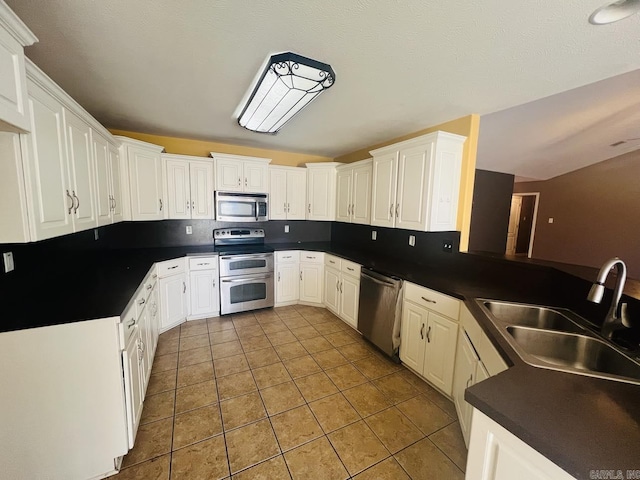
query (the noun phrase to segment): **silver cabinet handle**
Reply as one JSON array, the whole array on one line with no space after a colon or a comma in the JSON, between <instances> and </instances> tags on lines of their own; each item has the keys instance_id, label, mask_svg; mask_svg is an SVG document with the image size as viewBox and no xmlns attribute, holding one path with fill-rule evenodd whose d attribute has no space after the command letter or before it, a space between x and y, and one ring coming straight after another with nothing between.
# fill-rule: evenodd
<instances>
[{"instance_id":1,"label":"silver cabinet handle","mask_svg":"<svg viewBox=\"0 0 640 480\"><path fill-rule=\"evenodd\" d=\"M425 324L423 323L420 330L421 339L424 339L424 330Z\"/></svg>"},{"instance_id":2,"label":"silver cabinet handle","mask_svg":"<svg viewBox=\"0 0 640 480\"><path fill-rule=\"evenodd\" d=\"M159 199L159 210L162 211L163 209L163 203L162 199Z\"/></svg>"},{"instance_id":3,"label":"silver cabinet handle","mask_svg":"<svg viewBox=\"0 0 640 480\"><path fill-rule=\"evenodd\" d=\"M428 303L432 303L435 304L438 302L433 300L432 300L425 298L427 297L422 296L421 299Z\"/></svg>"},{"instance_id":4,"label":"silver cabinet handle","mask_svg":"<svg viewBox=\"0 0 640 480\"><path fill-rule=\"evenodd\" d=\"M286 214L287 208L287 203L285 202L283 202L283 209Z\"/></svg>"},{"instance_id":5,"label":"silver cabinet handle","mask_svg":"<svg viewBox=\"0 0 640 480\"><path fill-rule=\"evenodd\" d=\"M343 282L340 282L340 293L343 293L343 287L342 289L343 285Z\"/></svg>"},{"instance_id":6,"label":"silver cabinet handle","mask_svg":"<svg viewBox=\"0 0 640 480\"><path fill-rule=\"evenodd\" d=\"M427 342L430 343L430 337L431 325L430 325L427 330L426 337L427 338Z\"/></svg>"},{"instance_id":7,"label":"silver cabinet handle","mask_svg":"<svg viewBox=\"0 0 640 480\"><path fill-rule=\"evenodd\" d=\"M195 209L195 201L193 201L192 200L191 205L192 210Z\"/></svg>"},{"instance_id":8,"label":"silver cabinet handle","mask_svg":"<svg viewBox=\"0 0 640 480\"><path fill-rule=\"evenodd\" d=\"M292 256L283 256L283 259L287 259L292 258Z\"/></svg>"},{"instance_id":9,"label":"silver cabinet handle","mask_svg":"<svg viewBox=\"0 0 640 480\"><path fill-rule=\"evenodd\" d=\"M347 270L352 271L354 271L354 269L349 267L347 267Z\"/></svg>"},{"instance_id":10,"label":"silver cabinet handle","mask_svg":"<svg viewBox=\"0 0 640 480\"><path fill-rule=\"evenodd\" d=\"M464 389L469 388L469 384L472 382L473 378L473 374L472 373L466 383L465 387L466 388Z\"/></svg>"},{"instance_id":11,"label":"silver cabinet handle","mask_svg":"<svg viewBox=\"0 0 640 480\"><path fill-rule=\"evenodd\" d=\"M393 202L390 206L390 212L389 214L392 219L394 215L393 208Z\"/></svg>"},{"instance_id":12,"label":"silver cabinet handle","mask_svg":"<svg viewBox=\"0 0 640 480\"><path fill-rule=\"evenodd\" d=\"M77 213L78 209L80 205L79 198L76 196L75 191L72 191L72 195L76 201L76 205L74 209L74 213Z\"/></svg>"},{"instance_id":13,"label":"silver cabinet handle","mask_svg":"<svg viewBox=\"0 0 640 480\"><path fill-rule=\"evenodd\" d=\"M72 211L74 206L74 202L73 197L69 194L69 190L66 190L66 194L70 201L71 201L71 205L68 208L68 214L70 215Z\"/></svg>"},{"instance_id":14,"label":"silver cabinet handle","mask_svg":"<svg viewBox=\"0 0 640 480\"><path fill-rule=\"evenodd\" d=\"M302 281L303 280L302 275L303 275L301 270L300 272L300 281Z\"/></svg>"},{"instance_id":15,"label":"silver cabinet handle","mask_svg":"<svg viewBox=\"0 0 640 480\"><path fill-rule=\"evenodd\" d=\"M245 187L248 186L248 182L246 176L245 179L245 183L244 181Z\"/></svg>"},{"instance_id":16,"label":"silver cabinet handle","mask_svg":"<svg viewBox=\"0 0 640 480\"><path fill-rule=\"evenodd\" d=\"M291 212L290 211L290 205L291 204L287 203L287 213Z\"/></svg>"},{"instance_id":17,"label":"silver cabinet handle","mask_svg":"<svg viewBox=\"0 0 640 480\"><path fill-rule=\"evenodd\" d=\"M143 305L147 302L146 301L145 299L141 299L138 303L138 305Z\"/></svg>"},{"instance_id":18,"label":"silver cabinet handle","mask_svg":"<svg viewBox=\"0 0 640 480\"><path fill-rule=\"evenodd\" d=\"M311 205L309 202L308 207L308 213L311 213Z\"/></svg>"},{"instance_id":19,"label":"silver cabinet handle","mask_svg":"<svg viewBox=\"0 0 640 480\"><path fill-rule=\"evenodd\" d=\"M167 269L169 270L178 268L179 265L175 265L175 266L168 267Z\"/></svg>"},{"instance_id":20,"label":"silver cabinet handle","mask_svg":"<svg viewBox=\"0 0 640 480\"><path fill-rule=\"evenodd\" d=\"M339 279L336 284L336 288L338 292L340 290L339 285Z\"/></svg>"},{"instance_id":21,"label":"silver cabinet handle","mask_svg":"<svg viewBox=\"0 0 640 480\"><path fill-rule=\"evenodd\" d=\"M186 208L189 209L191 205L191 203L192 202L188 201L186 203Z\"/></svg>"},{"instance_id":22,"label":"silver cabinet handle","mask_svg":"<svg viewBox=\"0 0 640 480\"><path fill-rule=\"evenodd\" d=\"M152 285L150 284L146 286L146 290L150 290L152 289Z\"/></svg>"},{"instance_id":23,"label":"silver cabinet handle","mask_svg":"<svg viewBox=\"0 0 640 480\"><path fill-rule=\"evenodd\" d=\"M400 218L399 217L399 204L396 204L396 210L395 208L396 217Z\"/></svg>"},{"instance_id":24,"label":"silver cabinet handle","mask_svg":"<svg viewBox=\"0 0 640 480\"><path fill-rule=\"evenodd\" d=\"M129 321L127 325L127 329L129 329L135 326L136 321L137 320L133 319Z\"/></svg>"},{"instance_id":25,"label":"silver cabinet handle","mask_svg":"<svg viewBox=\"0 0 640 480\"><path fill-rule=\"evenodd\" d=\"M117 202L115 196L112 197L113 201L113 208L114 212L116 210Z\"/></svg>"},{"instance_id":26,"label":"silver cabinet handle","mask_svg":"<svg viewBox=\"0 0 640 480\"><path fill-rule=\"evenodd\" d=\"M317 257L311 256L306 256L307 259L314 259Z\"/></svg>"},{"instance_id":27,"label":"silver cabinet handle","mask_svg":"<svg viewBox=\"0 0 640 480\"><path fill-rule=\"evenodd\" d=\"M279 271L278 273L278 281L279 283L281 279L281 275Z\"/></svg>"},{"instance_id":28,"label":"silver cabinet handle","mask_svg":"<svg viewBox=\"0 0 640 480\"><path fill-rule=\"evenodd\" d=\"M329 260L329 263L333 264L337 263L335 261L331 260Z\"/></svg>"},{"instance_id":29,"label":"silver cabinet handle","mask_svg":"<svg viewBox=\"0 0 640 480\"><path fill-rule=\"evenodd\" d=\"M186 293L186 282L183 282L183 294Z\"/></svg>"}]
</instances>

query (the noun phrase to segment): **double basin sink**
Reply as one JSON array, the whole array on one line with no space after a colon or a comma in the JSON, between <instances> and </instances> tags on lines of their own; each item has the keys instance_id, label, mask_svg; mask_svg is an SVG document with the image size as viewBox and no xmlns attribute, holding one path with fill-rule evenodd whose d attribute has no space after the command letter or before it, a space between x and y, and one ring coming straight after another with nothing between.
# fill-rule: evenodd
<instances>
[{"instance_id":1,"label":"double basin sink","mask_svg":"<svg viewBox=\"0 0 640 480\"><path fill-rule=\"evenodd\" d=\"M503 336L525 362L533 366L640 385L640 364L634 359L613 346L597 335L598 327L568 310L531 305L479 299L479 304Z\"/></svg>"}]
</instances>

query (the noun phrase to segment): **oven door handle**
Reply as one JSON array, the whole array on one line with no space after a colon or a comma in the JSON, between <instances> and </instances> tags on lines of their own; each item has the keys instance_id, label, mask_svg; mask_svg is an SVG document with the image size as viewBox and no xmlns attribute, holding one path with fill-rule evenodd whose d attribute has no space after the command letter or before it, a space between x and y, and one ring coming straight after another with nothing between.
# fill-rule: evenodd
<instances>
[{"instance_id":1,"label":"oven door handle","mask_svg":"<svg viewBox=\"0 0 640 480\"><path fill-rule=\"evenodd\" d=\"M272 258L273 254L258 255L254 254L249 254L251 255L240 255L226 256L222 256L221 255L220 260L240 260L251 259L249 260L258 259L265 259Z\"/></svg>"},{"instance_id":2,"label":"oven door handle","mask_svg":"<svg viewBox=\"0 0 640 480\"><path fill-rule=\"evenodd\" d=\"M274 275L270 274L259 276L244 277L233 279L224 279L220 281L223 283L236 283L249 281L256 280L261 280L272 279Z\"/></svg>"}]
</instances>

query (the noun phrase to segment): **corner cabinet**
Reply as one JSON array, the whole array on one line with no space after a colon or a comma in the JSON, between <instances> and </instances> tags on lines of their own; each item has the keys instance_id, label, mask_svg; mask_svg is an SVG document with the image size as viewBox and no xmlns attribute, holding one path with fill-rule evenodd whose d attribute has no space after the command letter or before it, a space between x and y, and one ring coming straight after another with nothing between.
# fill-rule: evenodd
<instances>
[{"instance_id":1,"label":"corner cabinet","mask_svg":"<svg viewBox=\"0 0 640 480\"><path fill-rule=\"evenodd\" d=\"M371 206L371 225L422 231L449 231L456 230L463 147L466 137L439 131L369 152L373 155L373 184Z\"/></svg>"},{"instance_id":2,"label":"corner cabinet","mask_svg":"<svg viewBox=\"0 0 640 480\"><path fill-rule=\"evenodd\" d=\"M189 314L186 320L192 320L218 316L220 309L218 256L197 256L188 258L189 266L189 281L190 303Z\"/></svg>"},{"instance_id":3,"label":"corner cabinet","mask_svg":"<svg viewBox=\"0 0 640 480\"><path fill-rule=\"evenodd\" d=\"M337 168L336 207L336 220L349 223L370 224L370 217L373 163L372 159L368 159L351 164L341 166Z\"/></svg>"},{"instance_id":4,"label":"corner cabinet","mask_svg":"<svg viewBox=\"0 0 640 480\"><path fill-rule=\"evenodd\" d=\"M268 193L268 165L272 160L262 158L223 154L214 152L209 153L213 157L215 166L215 190L219 191L234 192L259 193Z\"/></svg>"},{"instance_id":5,"label":"corner cabinet","mask_svg":"<svg viewBox=\"0 0 640 480\"><path fill-rule=\"evenodd\" d=\"M166 174L167 192L166 198L167 218L172 219L213 219L214 166L212 159L170 154L161 154Z\"/></svg>"},{"instance_id":6,"label":"corner cabinet","mask_svg":"<svg viewBox=\"0 0 640 480\"><path fill-rule=\"evenodd\" d=\"M157 269L159 281L160 323L160 332L164 332L179 324L184 322L188 314L188 295L186 267L186 262L184 257L179 259L162 262L157 264Z\"/></svg>"},{"instance_id":7,"label":"corner cabinet","mask_svg":"<svg viewBox=\"0 0 640 480\"><path fill-rule=\"evenodd\" d=\"M323 221L334 221L336 218L336 185L337 173L336 168L343 164L335 162L324 162L320 163L307 163L307 193L306 220Z\"/></svg>"},{"instance_id":8,"label":"corner cabinet","mask_svg":"<svg viewBox=\"0 0 640 480\"><path fill-rule=\"evenodd\" d=\"M324 259L325 266L324 273L324 305L330 310L357 331L359 306L360 278L361 265L355 263L329 254L325 254Z\"/></svg>"},{"instance_id":9,"label":"corner cabinet","mask_svg":"<svg viewBox=\"0 0 640 480\"><path fill-rule=\"evenodd\" d=\"M166 200L164 196L164 183L161 153L164 149L163 147L125 137L117 136L115 138L121 142L120 154L123 159L128 173L125 177L128 184L129 201L124 203L128 210L126 217L132 220L160 220L166 217Z\"/></svg>"},{"instance_id":10,"label":"corner cabinet","mask_svg":"<svg viewBox=\"0 0 640 480\"><path fill-rule=\"evenodd\" d=\"M305 214L307 191L307 174L305 168L291 167L269 166L269 219L274 220L305 220Z\"/></svg>"}]
</instances>

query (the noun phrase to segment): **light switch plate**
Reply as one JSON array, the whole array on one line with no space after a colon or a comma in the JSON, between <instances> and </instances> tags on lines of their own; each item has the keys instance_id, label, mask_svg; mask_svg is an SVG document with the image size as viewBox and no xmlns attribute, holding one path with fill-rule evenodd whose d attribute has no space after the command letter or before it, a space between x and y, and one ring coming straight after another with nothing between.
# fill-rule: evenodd
<instances>
[{"instance_id":1,"label":"light switch plate","mask_svg":"<svg viewBox=\"0 0 640 480\"><path fill-rule=\"evenodd\" d=\"M192 230L192 226L186 226L186 233L187 235L191 235L193 231Z\"/></svg>"},{"instance_id":2,"label":"light switch plate","mask_svg":"<svg viewBox=\"0 0 640 480\"><path fill-rule=\"evenodd\" d=\"M94 240L96 240L96 242L99 238L99 232L97 228L95 229L94 230Z\"/></svg>"},{"instance_id":3,"label":"light switch plate","mask_svg":"<svg viewBox=\"0 0 640 480\"><path fill-rule=\"evenodd\" d=\"M289 233L289 225L285 225L284 227L284 231L285 233Z\"/></svg>"},{"instance_id":4,"label":"light switch plate","mask_svg":"<svg viewBox=\"0 0 640 480\"><path fill-rule=\"evenodd\" d=\"M413 247L414 245L415 247L415 236L413 235L409 235L409 245Z\"/></svg>"},{"instance_id":5,"label":"light switch plate","mask_svg":"<svg viewBox=\"0 0 640 480\"><path fill-rule=\"evenodd\" d=\"M373 230L371 233L371 239L373 240L377 240L377 231Z\"/></svg>"},{"instance_id":6,"label":"light switch plate","mask_svg":"<svg viewBox=\"0 0 640 480\"><path fill-rule=\"evenodd\" d=\"M551 224L555 223L554 222L554 218L553 217L549 217L548 219L548 223Z\"/></svg>"},{"instance_id":7,"label":"light switch plate","mask_svg":"<svg viewBox=\"0 0 640 480\"><path fill-rule=\"evenodd\" d=\"M3 253L4 269L5 273L9 273L15 269L14 261L12 252L5 252L7 253Z\"/></svg>"}]
</instances>

